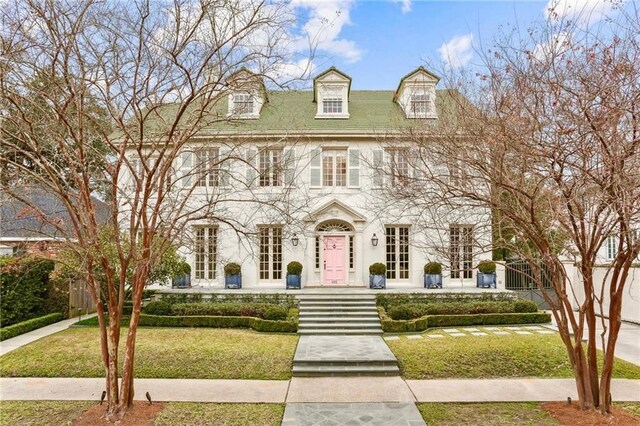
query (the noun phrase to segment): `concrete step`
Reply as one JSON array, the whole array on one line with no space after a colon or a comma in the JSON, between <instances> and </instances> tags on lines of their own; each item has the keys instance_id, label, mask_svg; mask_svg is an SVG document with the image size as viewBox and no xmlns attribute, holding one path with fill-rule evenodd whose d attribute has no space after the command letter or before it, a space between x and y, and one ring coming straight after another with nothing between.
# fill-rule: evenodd
<instances>
[{"instance_id":1,"label":"concrete step","mask_svg":"<svg viewBox=\"0 0 640 426\"><path fill-rule=\"evenodd\" d=\"M376 328L360 329L336 328L300 328L299 326L298 333L300 335L379 335L383 333L382 329L380 327Z\"/></svg>"},{"instance_id":2,"label":"concrete step","mask_svg":"<svg viewBox=\"0 0 640 426\"><path fill-rule=\"evenodd\" d=\"M369 316L345 316L347 317L340 316L303 316L299 318L299 323L319 323L330 322L328 323L336 322L347 323L351 322L356 323L374 323L379 324L379 319L377 315L373 315Z\"/></svg>"},{"instance_id":3,"label":"concrete step","mask_svg":"<svg viewBox=\"0 0 640 426\"><path fill-rule=\"evenodd\" d=\"M335 366L328 365L320 366L298 366L294 365L292 370L294 376L304 377L331 376L395 376L399 375L399 368L396 366Z\"/></svg>"},{"instance_id":4,"label":"concrete step","mask_svg":"<svg viewBox=\"0 0 640 426\"><path fill-rule=\"evenodd\" d=\"M353 307L360 307L364 306L369 307L376 307L375 302L371 301L359 301L361 300L353 301L323 301L310 300L306 301L300 301L299 305L300 308L305 307L340 307L344 306Z\"/></svg>"},{"instance_id":5,"label":"concrete step","mask_svg":"<svg viewBox=\"0 0 640 426\"><path fill-rule=\"evenodd\" d=\"M342 306L324 305L303 305L299 307L301 312L314 311L338 312L361 311L366 311L377 312L377 308L373 305Z\"/></svg>"},{"instance_id":6,"label":"concrete step","mask_svg":"<svg viewBox=\"0 0 640 426\"><path fill-rule=\"evenodd\" d=\"M364 295L342 294L325 294L321 295L298 295L296 299L301 300L364 300L375 301L376 299L375 295Z\"/></svg>"},{"instance_id":7,"label":"concrete step","mask_svg":"<svg viewBox=\"0 0 640 426\"><path fill-rule=\"evenodd\" d=\"M298 315L302 318L303 317L374 317L378 319L379 315L377 310L366 310L346 311L324 310L305 310Z\"/></svg>"},{"instance_id":8,"label":"concrete step","mask_svg":"<svg viewBox=\"0 0 640 426\"><path fill-rule=\"evenodd\" d=\"M347 322L335 321L333 322L299 322L298 329L329 329L334 328L357 329L361 329L380 328L380 324L377 322Z\"/></svg>"},{"instance_id":9,"label":"concrete step","mask_svg":"<svg viewBox=\"0 0 640 426\"><path fill-rule=\"evenodd\" d=\"M328 359L326 360L314 360L298 361L294 360L293 366L304 367L330 366L339 367L351 367L374 366L386 366L397 367L398 365L396 360L348 360L340 359L332 360Z\"/></svg>"}]
</instances>

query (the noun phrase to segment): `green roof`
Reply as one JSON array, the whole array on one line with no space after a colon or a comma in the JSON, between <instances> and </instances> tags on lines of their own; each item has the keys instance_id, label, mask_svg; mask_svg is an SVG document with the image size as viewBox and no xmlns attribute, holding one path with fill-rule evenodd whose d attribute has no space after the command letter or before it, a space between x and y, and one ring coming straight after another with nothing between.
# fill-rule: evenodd
<instances>
[{"instance_id":1,"label":"green roof","mask_svg":"<svg viewBox=\"0 0 640 426\"><path fill-rule=\"evenodd\" d=\"M198 134L202 136L233 133L242 134L319 134L378 134L397 129L417 127L434 120L406 119L399 105L393 101L394 91L381 91L351 90L348 110L350 117L346 119L316 119L317 103L313 103L313 91L272 91L268 93L268 102L263 106L259 119L226 119L227 109L227 97L222 97L215 110L210 116L211 124L205 125ZM454 98L459 92L448 90L436 90L436 109L440 117L453 110L449 107L455 105ZM165 105L156 111L170 122L169 117L175 113L177 105ZM155 123L160 125L160 119Z\"/></svg>"}]
</instances>

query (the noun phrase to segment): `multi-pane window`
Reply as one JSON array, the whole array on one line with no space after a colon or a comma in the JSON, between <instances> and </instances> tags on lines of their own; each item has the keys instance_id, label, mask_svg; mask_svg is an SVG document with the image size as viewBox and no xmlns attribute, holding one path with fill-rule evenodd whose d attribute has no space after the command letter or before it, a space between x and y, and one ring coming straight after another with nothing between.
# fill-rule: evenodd
<instances>
[{"instance_id":1,"label":"multi-pane window","mask_svg":"<svg viewBox=\"0 0 640 426\"><path fill-rule=\"evenodd\" d=\"M416 116L425 116L431 112L431 101L429 95L426 93L415 93L411 95L410 102L410 106L412 114Z\"/></svg>"},{"instance_id":2,"label":"multi-pane window","mask_svg":"<svg viewBox=\"0 0 640 426\"><path fill-rule=\"evenodd\" d=\"M354 236L349 236L349 269L354 269Z\"/></svg>"},{"instance_id":3,"label":"multi-pane window","mask_svg":"<svg viewBox=\"0 0 640 426\"><path fill-rule=\"evenodd\" d=\"M315 269L319 269L320 267L320 238L321 237L317 236L315 238Z\"/></svg>"},{"instance_id":4,"label":"multi-pane window","mask_svg":"<svg viewBox=\"0 0 640 426\"><path fill-rule=\"evenodd\" d=\"M261 280L278 280L282 278L282 227L271 227L265 226L259 228L259 276Z\"/></svg>"},{"instance_id":5,"label":"multi-pane window","mask_svg":"<svg viewBox=\"0 0 640 426\"><path fill-rule=\"evenodd\" d=\"M409 176L409 159L408 161L409 154L407 149L393 149L387 151L388 159L390 167L390 175L391 185L400 185L407 182L405 181Z\"/></svg>"},{"instance_id":6,"label":"multi-pane window","mask_svg":"<svg viewBox=\"0 0 640 426\"><path fill-rule=\"evenodd\" d=\"M196 173L196 186L205 187L219 186L219 171L218 167L219 157L219 148L207 148L205 149L200 149L195 151Z\"/></svg>"},{"instance_id":7,"label":"multi-pane window","mask_svg":"<svg viewBox=\"0 0 640 426\"><path fill-rule=\"evenodd\" d=\"M216 279L217 252L217 227L197 227L195 230L195 279Z\"/></svg>"},{"instance_id":8,"label":"multi-pane window","mask_svg":"<svg viewBox=\"0 0 640 426\"><path fill-rule=\"evenodd\" d=\"M326 150L322 152L322 166L323 186L328 187L334 186L339 187L343 187L347 185L347 150Z\"/></svg>"},{"instance_id":9,"label":"multi-pane window","mask_svg":"<svg viewBox=\"0 0 640 426\"><path fill-rule=\"evenodd\" d=\"M259 186L282 186L283 160L283 149L264 149L260 151L259 158L259 171L260 175L259 182Z\"/></svg>"},{"instance_id":10,"label":"multi-pane window","mask_svg":"<svg viewBox=\"0 0 640 426\"><path fill-rule=\"evenodd\" d=\"M324 98L322 102L323 106L323 113L328 114L337 114L342 113L342 98L338 97L331 97L327 98Z\"/></svg>"},{"instance_id":11,"label":"multi-pane window","mask_svg":"<svg viewBox=\"0 0 640 426\"><path fill-rule=\"evenodd\" d=\"M386 253L387 279L409 279L409 227L399 226L387 226L385 230L386 240Z\"/></svg>"},{"instance_id":12,"label":"multi-pane window","mask_svg":"<svg viewBox=\"0 0 640 426\"><path fill-rule=\"evenodd\" d=\"M450 228L450 248L451 278L461 278L468 279L472 278L473 260L473 230L472 226L460 225L452 225Z\"/></svg>"},{"instance_id":13,"label":"multi-pane window","mask_svg":"<svg viewBox=\"0 0 640 426\"><path fill-rule=\"evenodd\" d=\"M606 251L607 259L609 260L613 260L616 258L618 251L618 241L616 235L612 235L606 238Z\"/></svg>"},{"instance_id":14,"label":"multi-pane window","mask_svg":"<svg viewBox=\"0 0 640 426\"><path fill-rule=\"evenodd\" d=\"M244 115L253 114L254 110L254 100L252 96L248 93L235 93L233 99L233 110L235 114L240 115Z\"/></svg>"}]
</instances>

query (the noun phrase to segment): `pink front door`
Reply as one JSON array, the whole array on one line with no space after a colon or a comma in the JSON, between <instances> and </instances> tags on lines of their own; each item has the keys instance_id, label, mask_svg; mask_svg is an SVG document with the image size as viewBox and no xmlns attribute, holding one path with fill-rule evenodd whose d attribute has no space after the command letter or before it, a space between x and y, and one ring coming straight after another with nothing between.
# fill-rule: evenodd
<instances>
[{"instance_id":1,"label":"pink front door","mask_svg":"<svg viewBox=\"0 0 640 426\"><path fill-rule=\"evenodd\" d=\"M328 236L324 238L324 280L323 284L328 285L338 285L345 284L346 269L345 236Z\"/></svg>"}]
</instances>

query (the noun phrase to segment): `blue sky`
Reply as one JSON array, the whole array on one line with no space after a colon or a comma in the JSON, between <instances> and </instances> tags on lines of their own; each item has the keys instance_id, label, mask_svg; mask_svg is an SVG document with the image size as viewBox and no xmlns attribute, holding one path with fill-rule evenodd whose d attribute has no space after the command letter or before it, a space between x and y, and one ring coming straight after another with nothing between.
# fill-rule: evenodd
<instances>
[{"instance_id":1,"label":"blue sky","mask_svg":"<svg viewBox=\"0 0 640 426\"><path fill-rule=\"evenodd\" d=\"M489 46L497 33L506 26L518 25L524 30L534 22L547 19L545 11L553 0L533 1L475 1L385 0L371 1L339 0L294 0L299 18L299 30L317 40L317 54L313 59L314 75L332 65L352 76L353 89L395 89L401 77L419 66L433 64L436 69L446 64L453 67L471 66L477 58L474 49L481 45ZM607 9L605 0L556 0L567 16L571 16L571 10L586 9L599 11Z\"/></svg>"}]
</instances>

